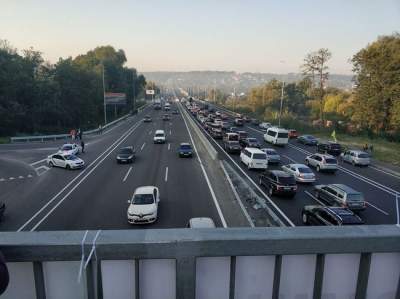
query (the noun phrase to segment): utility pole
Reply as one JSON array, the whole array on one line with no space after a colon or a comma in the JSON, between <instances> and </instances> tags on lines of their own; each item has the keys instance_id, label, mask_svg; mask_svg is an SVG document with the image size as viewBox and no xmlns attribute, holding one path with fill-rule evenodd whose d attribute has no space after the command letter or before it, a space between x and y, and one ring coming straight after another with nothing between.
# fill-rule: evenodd
<instances>
[{"instance_id":1,"label":"utility pole","mask_svg":"<svg viewBox=\"0 0 400 299\"><path fill-rule=\"evenodd\" d=\"M281 117L283 105L283 101L284 93L285 82L283 80L282 84L281 97L280 107L279 120L278 126L280 127L281 123Z\"/></svg>"},{"instance_id":2,"label":"utility pole","mask_svg":"<svg viewBox=\"0 0 400 299\"><path fill-rule=\"evenodd\" d=\"M133 89L133 113L135 113L135 103L136 105L135 101L136 103L135 90L135 80L136 82L135 78L134 73L132 70L132 75L133 83L132 81L133 87L132 85Z\"/></svg>"},{"instance_id":3,"label":"utility pole","mask_svg":"<svg viewBox=\"0 0 400 299\"><path fill-rule=\"evenodd\" d=\"M104 125L108 124L107 123L106 109L106 105L105 88L105 73L104 75L105 71L104 64L102 64L102 75L103 91L103 96L104 112Z\"/></svg>"}]
</instances>

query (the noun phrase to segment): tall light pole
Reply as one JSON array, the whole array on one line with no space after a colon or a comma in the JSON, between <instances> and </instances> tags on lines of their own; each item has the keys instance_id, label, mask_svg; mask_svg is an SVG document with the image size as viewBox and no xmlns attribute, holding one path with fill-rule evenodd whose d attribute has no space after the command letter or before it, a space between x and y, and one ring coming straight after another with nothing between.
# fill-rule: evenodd
<instances>
[{"instance_id":1,"label":"tall light pole","mask_svg":"<svg viewBox=\"0 0 400 299\"><path fill-rule=\"evenodd\" d=\"M135 80L136 82L134 73L132 70L132 75L133 83L132 81L133 87L132 85L133 89L133 113L135 113L135 103L136 105L135 101L136 103L135 92Z\"/></svg>"},{"instance_id":2,"label":"tall light pole","mask_svg":"<svg viewBox=\"0 0 400 299\"><path fill-rule=\"evenodd\" d=\"M283 101L284 93L285 82L283 80L282 82L281 97L280 105L279 120L278 124L279 128L281 124L281 117L283 105Z\"/></svg>"},{"instance_id":3,"label":"tall light pole","mask_svg":"<svg viewBox=\"0 0 400 299\"><path fill-rule=\"evenodd\" d=\"M105 88L105 71L104 64L102 64L102 75L103 91L103 96L104 112L104 123L106 126L107 122L106 109L106 105Z\"/></svg>"}]
</instances>

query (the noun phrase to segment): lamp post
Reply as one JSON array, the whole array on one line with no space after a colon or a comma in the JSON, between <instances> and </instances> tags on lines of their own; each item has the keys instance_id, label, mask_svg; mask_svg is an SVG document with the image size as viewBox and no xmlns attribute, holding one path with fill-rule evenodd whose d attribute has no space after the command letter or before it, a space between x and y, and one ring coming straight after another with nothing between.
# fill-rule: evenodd
<instances>
[{"instance_id":1,"label":"lamp post","mask_svg":"<svg viewBox=\"0 0 400 299\"><path fill-rule=\"evenodd\" d=\"M104 64L102 64L102 76L103 92L103 97L104 113L104 123L106 126L107 122L106 109L106 105L105 88L105 71Z\"/></svg>"},{"instance_id":2,"label":"lamp post","mask_svg":"<svg viewBox=\"0 0 400 299\"><path fill-rule=\"evenodd\" d=\"M279 119L278 124L279 128L281 124L281 117L283 105L284 89L285 83L283 80L282 82L281 97L280 106Z\"/></svg>"}]
</instances>

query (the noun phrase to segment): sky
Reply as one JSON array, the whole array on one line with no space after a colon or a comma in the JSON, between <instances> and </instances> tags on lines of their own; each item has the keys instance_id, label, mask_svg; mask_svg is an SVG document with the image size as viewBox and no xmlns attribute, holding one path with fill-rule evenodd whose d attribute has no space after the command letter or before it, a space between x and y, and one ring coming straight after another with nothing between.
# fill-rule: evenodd
<instances>
[{"instance_id":1,"label":"sky","mask_svg":"<svg viewBox=\"0 0 400 299\"><path fill-rule=\"evenodd\" d=\"M321 48L328 48L332 53L332 58L329 63L330 73L351 74L352 67L348 59L379 36L400 32L400 0L336 0L332 1L310 0L239 0L161 0L157 1L147 0L113 0L58 1L54 0L0 0L0 39L6 39L19 50L31 47L42 52L45 59L53 63L61 57L75 56L101 45L111 45L118 49L123 49L127 57L127 66L137 68L139 72L158 71L218 70L223 71L282 73L298 72L306 54Z\"/></svg>"}]
</instances>

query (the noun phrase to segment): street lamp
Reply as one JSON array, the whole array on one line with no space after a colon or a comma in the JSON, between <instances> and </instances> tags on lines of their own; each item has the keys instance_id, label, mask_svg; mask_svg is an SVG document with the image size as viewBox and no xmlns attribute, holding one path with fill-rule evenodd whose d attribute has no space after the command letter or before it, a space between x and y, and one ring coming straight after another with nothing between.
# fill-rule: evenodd
<instances>
[{"instance_id":1,"label":"street lamp","mask_svg":"<svg viewBox=\"0 0 400 299\"><path fill-rule=\"evenodd\" d=\"M285 81L282 81L281 97L280 105L279 120L278 124L279 128L281 124L281 117L283 105L284 89L285 85Z\"/></svg>"}]
</instances>

